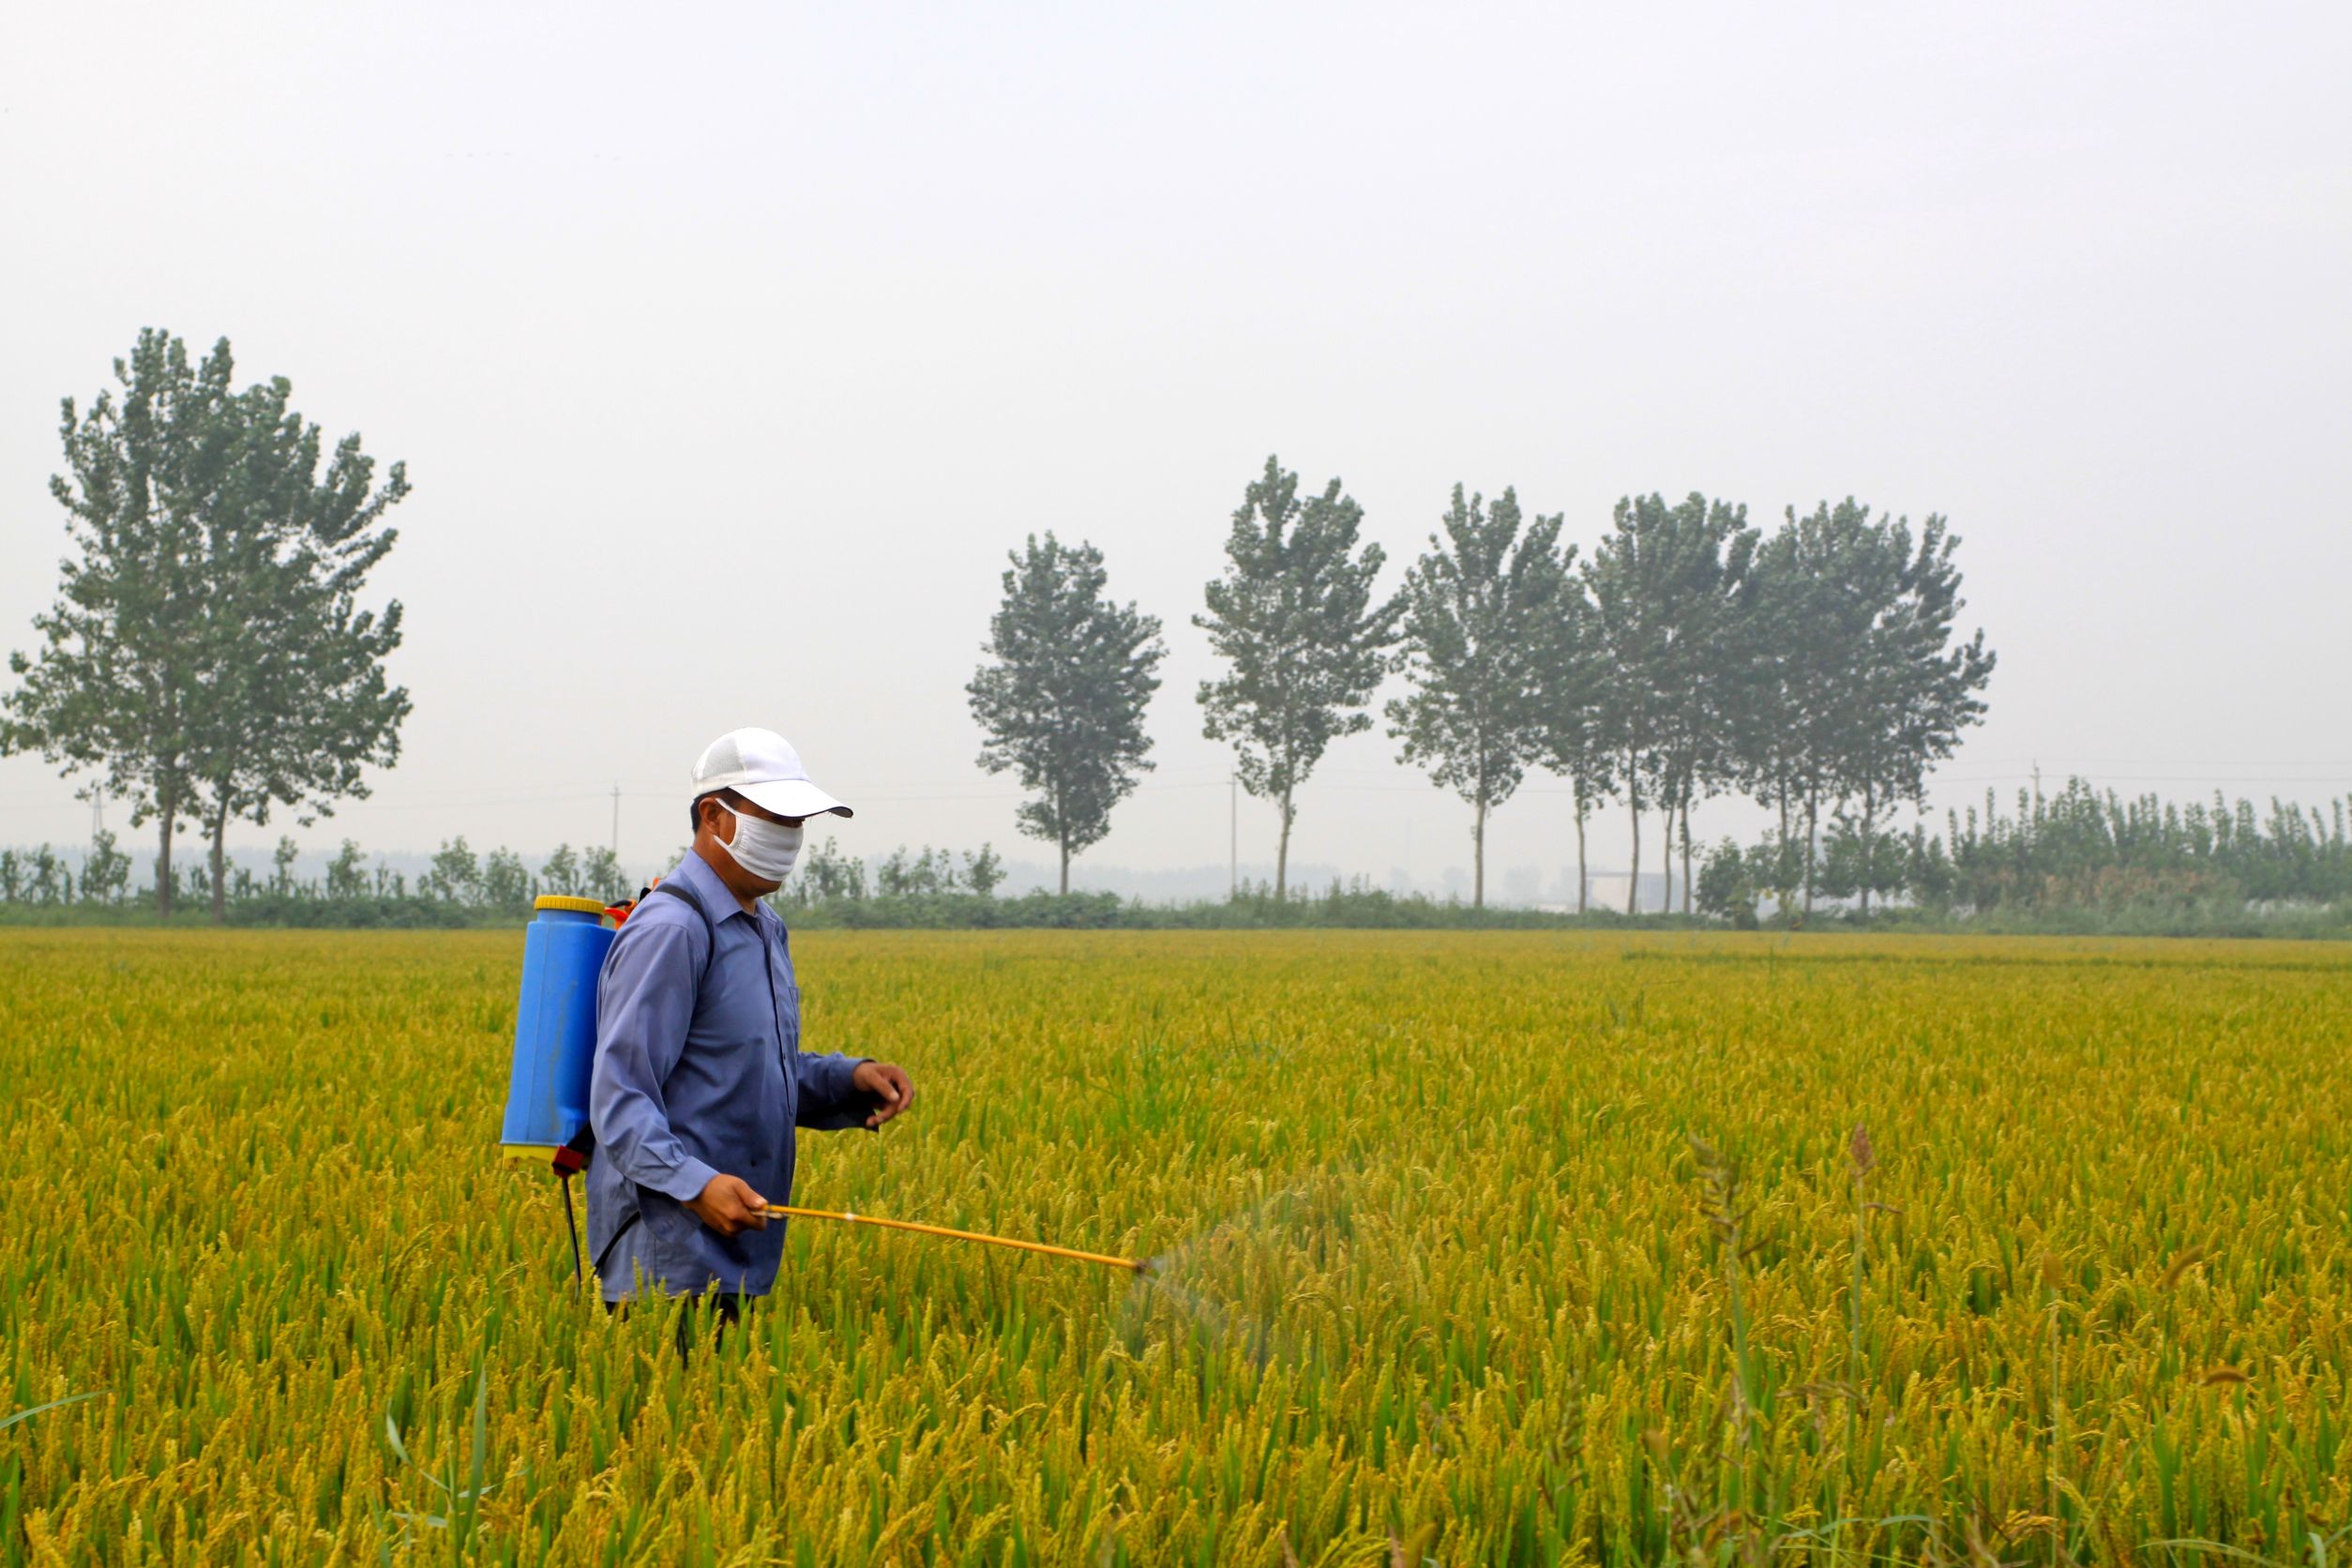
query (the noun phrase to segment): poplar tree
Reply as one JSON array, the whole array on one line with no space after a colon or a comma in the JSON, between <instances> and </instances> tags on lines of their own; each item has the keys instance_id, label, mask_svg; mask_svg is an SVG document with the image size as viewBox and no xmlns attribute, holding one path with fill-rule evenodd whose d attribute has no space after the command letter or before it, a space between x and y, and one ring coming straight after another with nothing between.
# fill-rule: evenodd
<instances>
[{"instance_id":1,"label":"poplar tree","mask_svg":"<svg viewBox=\"0 0 2352 1568\"><path fill-rule=\"evenodd\" d=\"M1896 595L1899 574L1881 527L1851 498L1834 507L1825 503L1801 519L1792 506L1762 553L1759 602L1771 615L1771 634L1781 648L1784 683L1772 708L1775 729L1757 732L1772 748L1749 757L1746 771L1754 777L1771 777L1778 793L1784 840L1790 837L1796 809L1802 807L1802 834L1799 853L1802 912L1809 916L1819 883L1823 822L1843 802L1854 757L1869 746L1861 731L1872 722L1869 671L1873 624Z\"/></svg>"},{"instance_id":2,"label":"poplar tree","mask_svg":"<svg viewBox=\"0 0 2352 1568\"><path fill-rule=\"evenodd\" d=\"M339 796L366 794L362 766L394 761L408 695L386 682L381 661L400 642L399 602L378 612L358 605L367 576L396 538L381 519L408 490L403 465L394 463L381 487L355 434L338 445L322 476L320 431L290 410L283 378L235 392L233 353L224 339L198 364L179 338L148 328L85 414L65 400L60 431L69 475L52 477L74 552L63 562L59 598L34 621L42 643L8 661L23 684L0 699L0 751L37 751L129 805L133 825L156 823L158 913L173 909L174 831L185 821L209 829L214 918L224 917L226 824L241 817L263 823L276 804L324 816Z\"/></svg>"},{"instance_id":3,"label":"poplar tree","mask_svg":"<svg viewBox=\"0 0 2352 1568\"><path fill-rule=\"evenodd\" d=\"M1225 574L1205 585L1206 612L1192 618L1229 667L1224 678L1199 686L1206 736L1233 743L1242 787L1275 805L1280 822L1274 895L1287 897L1287 855L1296 814L1296 792L1334 739L1371 728L1367 705L1387 666L1383 651L1395 643L1401 607L1395 600L1375 602L1372 586L1385 557L1378 543L1355 550L1363 511L1334 477L1320 494L1299 499L1297 476L1271 456L1231 519Z\"/></svg>"},{"instance_id":4,"label":"poplar tree","mask_svg":"<svg viewBox=\"0 0 2352 1568\"><path fill-rule=\"evenodd\" d=\"M102 390L83 416L70 397L63 400L61 435L73 480L53 475L51 491L67 512L71 554L62 562L59 598L33 623L43 641L34 654L12 652L8 667L23 682L0 700L0 752L38 751L69 775L87 770L109 795L128 805L132 826L157 823L156 887L158 915L172 913L174 832L197 804L188 773L192 743L187 708L222 657L220 626L206 613L199 508L228 461L231 362L220 351L196 366L178 339L143 330L128 361L113 362L120 392Z\"/></svg>"},{"instance_id":5,"label":"poplar tree","mask_svg":"<svg viewBox=\"0 0 2352 1568\"><path fill-rule=\"evenodd\" d=\"M1593 807L1616 790L1617 767L1607 731L1608 679L1596 609L1576 569L1576 547L1569 545L1560 558L1560 589L1553 612L1545 622L1536 673L1537 732L1541 761L1569 782L1576 824L1578 871L1577 913L1587 912L1589 898L1587 828Z\"/></svg>"},{"instance_id":6,"label":"poplar tree","mask_svg":"<svg viewBox=\"0 0 2352 1568\"><path fill-rule=\"evenodd\" d=\"M194 706L196 747L190 772L210 841L214 919L224 921L225 835L233 820L266 825L275 807L289 807L304 825L332 814L339 798L369 794L363 769L398 761L400 727L413 706L405 689L389 684L384 661L401 643L401 607L396 599L379 612L359 604L369 576L397 541L384 516L409 492L403 465L396 462L380 487L357 434L345 436L327 456L319 427L290 408L291 384L282 377L258 384L237 397L235 457L208 512L207 571L219 614L235 624L234 656L217 676L209 701Z\"/></svg>"},{"instance_id":7,"label":"poplar tree","mask_svg":"<svg viewBox=\"0 0 2352 1568\"><path fill-rule=\"evenodd\" d=\"M1981 632L1956 641L1961 579L1945 519L1931 515L1915 537L1907 519L1886 518L1850 497L1801 517L1793 509L1758 551L1754 607L1744 645L1739 771L1749 792L1777 813L1781 889L1785 895L1802 889L1802 908L1810 914L1816 891L1860 893L1865 913L1873 892L1887 886L1895 841L1879 828L1884 811L1922 794L1928 768L1953 753L1962 731L1979 721L1995 659ZM1824 821L1837 831L1839 867L1830 885L1822 883Z\"/></svg>"},{"instance_id":8,"label":"poplar tree","mask_svg":"<svg viewBox=\"0 0 2352 1568\"><path fill-rule=\"evenodd\" d=\"M1775 816L1771 855L1750 857L1745 872L1784 908L1794 906L1799 890L1811 885L1811 828L1801 841L1797 816L1818 799L1823 738L1812 721L1826 664L1824 629L1815 604L1816 585L1803 568L1793 515L1788 525L1774 531L1760 543L1753 567L1751 589L1725 663L1733 696L1732 736L1735 773L1741 788Z\"/></svg>"},{"instance_id":9,"label":"poplar tree","mask_svg":"<svg viewBox=\"0 0 2352 1568\"><path fill-rule=\"evenodd\" d=\"M1692 494L1670 507L1659 494L1620 499L1612 528L1582 572L1593 604L1597 647L1608 671L1602 723L1618 761L1618 776L1629 806L1632 843L1627 913L1637 912L1641 814L1646 799L1663 807L1670 908L1673 840L1678 812L1681 820L1686 904L1691 878L1688 813L1695 797L1729 771L1730 754L1721 665L1756 543L1742 507Z\"/></svg>"},{"instance_id":10,"label":"poplar tree","mask_svg":"<svg viewBox=\"0 0 2352 1568\"><path fill-rule=\"evenodd\" d=\"M1980 721L1986 707L1981 697L1996 664L1980 629L1967 641L1955 641L1962 577L1952 556L1958 543L1941 516L1928 516L1915 539L1907 518L1871 521L1868 510L1849 498L1837 509L1869 543L1874 569L1860 575L1858 602L1847 613L1855 635L1846 722L1836 728L1844 743L1833 764L1842 805L1858 795L1861 807L1851 834L1862 914L1868 915L1871 893L1890 886L1895 874L1887 862L1901 852L1878 827L1884 812L1901 802L1922 799L1928 769L1952 756L1963 730Z\"/></svg>"},{"instance_id":11,"label":"poplar tree","mask_svg":"<svg viewBox=\"0 0 2352 1568\"><path fill-rule=\"evenodd\" d=\"M1136 786L1151 745L1142 724L1144 709L1160 682L1154 671L1165 654L1158 619L1108 600L1102 553L1089 543L1064 547L1049 531L1041 541L1033 534L1002 577L1003 598L983 650L989 656L967 687L972 709L987 738L979 761L990 773L1012 770L1025 788L1038 792L1016 813L1021 832L1058 846L1061 891L1068 894L1070 859L1107 836L1110 812Z\"/></svg>"},{"instance_id":12,"label":"poplar tree","mask_svg":"<svg viewBox=\"0 0 2352 1568\"><path fill-rule=\"evenodd\" d=\"M1522 514L1514 490L1506 489L1490 508L1457 484L1432 547L1407 573L1403 596L1404 667L1413 685L1410 693L1385 705L1390 735L1403 742L1399 760L1423 766L1440 787L1453 789L1473 807L1473 907L1483 908L1485 834L1488 815L1514 792L1543 745L1538 672L1562 583L1557 547L1562 516L1537 517L1522 535Z\"/></svg>"}]
</instances>

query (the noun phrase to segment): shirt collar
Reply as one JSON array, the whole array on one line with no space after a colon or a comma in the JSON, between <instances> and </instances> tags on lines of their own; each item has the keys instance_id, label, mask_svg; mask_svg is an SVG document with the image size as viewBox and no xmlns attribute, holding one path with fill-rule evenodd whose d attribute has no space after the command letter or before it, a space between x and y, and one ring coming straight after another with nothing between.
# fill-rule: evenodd
<instances>
[{"instance_id":1,"label":"shirt collar","mask_svg":"<svg viewBox=\"0 0 2352 1568\"><path fill-rule=\"evenodd\" d=\"M711 912L714 923L746 914L733 895L700 853L690 848L670 876L689 885ZM773 918L773 912L767 910L763 899L754 905L758 914L766 914ZM752 914L755 924L765 924Z\"/></svg>"}]
</instances>

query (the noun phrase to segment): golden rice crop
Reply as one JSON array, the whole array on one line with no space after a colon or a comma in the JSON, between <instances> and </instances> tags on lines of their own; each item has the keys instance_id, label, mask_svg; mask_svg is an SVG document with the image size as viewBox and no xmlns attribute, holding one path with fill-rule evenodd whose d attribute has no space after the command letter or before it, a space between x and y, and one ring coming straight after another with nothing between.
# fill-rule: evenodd
<instances>
[{"instance_id":1,"label":"golden rice crop","mask_svg":"<svg viewBox=\"0 0 2352 1568\"><path fill-rule=\"evenodd\" d=\"M796 1223L778 1295L747 1329L684 1365L657 1313L612 1321L575 1295L553 1179L495 1157L520 945L518 934L14 932L0 942L0 1417L84 1395L0 1430L0 1556L8 1562L1356 1563L2192 1560L2191 1538L2279 1562L2339 1561L2352 1546L2352 955L2329 946L1549 934L812 934L798 942L810 1045L899 1059L922 1086L914 1115L883 1133L808 1138L797 1201L1167 1259L1161 1284L949 1243Z\"/></svg>"}]
</instances>

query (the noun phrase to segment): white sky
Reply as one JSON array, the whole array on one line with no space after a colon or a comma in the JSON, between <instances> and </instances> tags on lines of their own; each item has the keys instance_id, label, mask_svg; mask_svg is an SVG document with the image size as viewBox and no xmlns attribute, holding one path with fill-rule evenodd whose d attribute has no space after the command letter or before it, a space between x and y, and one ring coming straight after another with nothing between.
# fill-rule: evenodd
<instances>
[{"instance_id":1,"label":"white sky","mask_svg":"<svg viewBox=\"0 0 2352 1568\"><path fill-rule=\"evenodd\" d=\"M964 696L1006 549L1034 528L1101 544L1116 592L1163 616L1172 652L1152 719L1160 767L1089 861L1143 869L1224 863L1225 755L1201 737L1193 689L1210 667L1193 613L1242 489L1272 449L1313 485L1340 474L1397 567L1422 547L1455 479L1567 517L1588 546L1627 490L1724 494L1766 521L1826 495L1952 519L1976 623L2001 655L1990 719L1938 784L1947 801L2074 769L2171 795L2352 790L2344 601L2352 542L2352 11L2341 6L1849 8L426 6L17 7L1 39L0 648L28 647L61 550L56 400L90 398L144 324L236 345L242 381L287 374L307 415L408 464L416 488L379 583L409 610L396 672L416 701L400 767L305 840L419 850L455 833L527 851L606 837L618 781L625 862L676 845L686 767L711 735L743 722L782 729L825 785L862 807L849 846L992 840L1018 856L1011 781L981 775ZM1469 810L1397 766L1380 731L1340 744L1304 794L1297 860L1429 882L1468 861ZM90 812L38 759L0 761L0 842L81 841ZM1489 876L1573 855L1563 797L1528 792L1496 820ZM1271 859L1272 811L1244 805L1244 862ZM1595 834L1596 862L1622 863L1615 813ZM1749 832L1750 813L1718 804L1701 829Z\"/></svg>"}]
</instances>

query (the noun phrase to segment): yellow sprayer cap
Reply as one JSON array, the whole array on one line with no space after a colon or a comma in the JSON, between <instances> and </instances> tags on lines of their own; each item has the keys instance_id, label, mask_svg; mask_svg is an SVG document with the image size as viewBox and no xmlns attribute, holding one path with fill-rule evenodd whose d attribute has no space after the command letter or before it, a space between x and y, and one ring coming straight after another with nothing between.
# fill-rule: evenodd
<instances>
[{"instance_id":1,"label":"yellow sprayer cap","mask_svg":"<svg viewBox=\"0 0 2352 1568\"><path fill-rule=\"evenodd\" d=\"M535 898L535 911L552 911L603 914L607 907L602 900L578 897L558 895L544 895Z\"/></svg>"}]
</instances>

